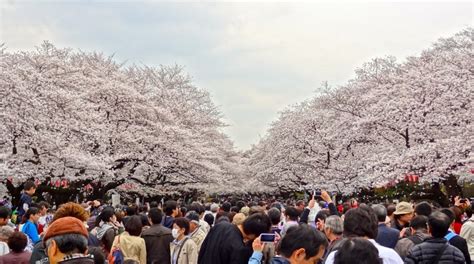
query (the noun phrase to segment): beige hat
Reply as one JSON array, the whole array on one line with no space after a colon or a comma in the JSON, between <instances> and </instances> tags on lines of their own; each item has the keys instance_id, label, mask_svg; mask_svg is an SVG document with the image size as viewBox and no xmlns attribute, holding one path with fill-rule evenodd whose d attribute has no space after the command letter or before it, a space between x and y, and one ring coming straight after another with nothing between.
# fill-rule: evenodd
<instances>
[{"instance_id":1,"label":"beige hat","mask_svg":"<svg viewBox=\"0 0 474 264\"><path fill-rule=\"evenodd\" d=\"M392 214L396 215L400 215L409 214L414 212L413 206L411 203L405 202L401 202L396 205L396 211Z\"/></svg>"}]
</instances>

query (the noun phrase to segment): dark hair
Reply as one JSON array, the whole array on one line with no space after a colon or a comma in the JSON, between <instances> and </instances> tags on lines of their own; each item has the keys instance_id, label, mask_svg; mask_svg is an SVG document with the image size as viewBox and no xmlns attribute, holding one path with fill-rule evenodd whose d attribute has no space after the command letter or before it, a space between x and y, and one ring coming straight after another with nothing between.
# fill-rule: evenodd
<instances>
[{"instance_id":1,"label":"dark hair","mask_svg":"<svg viewBox=\"0 0 474 264\"><path fill-rule=\"evenodd\" d=\"M450 221L450 217L441 211L434 211L429 217L428 221L428 225L430 228L431 235L435 238L443 238L447 233L452 221Z\"/></svg>"},{"instance_id":2,"label":"dark hair","mask_svg":"<svg viewBox=\"0 0 474 264\"><path fill-rule=\"evenodd\" d=\"M427 229L428 225L428 217L427 217L423 215L416 215L410 222L410 227L416 230L423 229Z\"/></svg>"},{"instance_id":3,"label":"dark hair","mask_svg":"<svg viewBox=\"0 0 474 264\"><path fill-rule=\"evenodd\" d=\"M293 221L297 221L300 214L298 210L294 207L287 207L285 211L285 215L289 217L289 219Z\"/></svg>"},{"instance_id":4,"label":"dark hair","mask_svg":"<svg viewBox=\"0 0 474 264\"><path fill-rule=\"evenodd\" d=\"M179 218L175 218L173 223L177 225L178 227L186 229L185 230L184 235L188 235L190 230L189 220L187 218L181 217Z\"/></svg>"},{"instance_id":5,"label":"dark hair","mask_svg":"<svg viewBox=\"0 0 474 264\"><path fill-rule=\"evenodd\" d=\"M238 201L237 201L236 205L239 209L239 212L241 208L242 209L245 205L246 204L242 201L240 200Z\"/></svg>"},{"instance_id":6,"label":"dark hair","mask_svg":"<svg viewBox=\"0 0 474 264\"><path fill-rule=\"evenodd\" d=\"M396 205L392 204L388 204L390 205L387 205L387 216L389 216L393 215L393 214L396 210Z\"/></svg>"},{"instance_id":7,"label":"dark hair","mask_svg":"<svg viewBox=\"0 0 474 264\"><path fill-rule=\"evenodd\" d=\"M210 213L206 214L204 217L204 221L206 221L209 225L210 226L212 227L214 222L214 216Z\"/></svg>"},{"instance_id":8,"label":"dark hair","mask_svg":"<svg viewBox=\"0 0 474 264\"><path fill-rule=\"evenodd\" d=\"M377 224L375 224L375 231L374 228L374 224L372 218L367 211L360 208L353 208L348 211L345 215L344 222L344 230L343 234L347 237L362 237L366 236L372 239L376 238L377 232Z\"/></svg>"},{"instance_id":9,"label":"dark hair","mask_svg":"<svg viewBox=\"0 0 474 264\"><path fill-rule=\"evenodd\" d=\"M39 213L39 209L35 207L31 207L26 211L24 219L26 224L27 219L28 221L31 215L35 215Z\"/></svg>"},{"instance_id":10,"label":"dark hair","mask_svg":"<svg viewBox=\"0 0 474 264\"><path fill-rule=\"evenodd\" d=\"M326 237L319 231L305 224L300 225L292 226L287 230L285 235L280 242L279 247L279 253L283 256L287 258L291 257L293 252L301 248L305 249L306 259L308 259L317 255L321 247L326 247L328 244Z\"/></svg>"},{"instance_id":11,"label":"dark hair","mask_svg":"<svg viewBox=\"0 0 474 264\"><path fill-rule=\"evenodd\" d=\"M0 218L1 218L5 219L10 217L11 215L11 210L9 208L2 206L0 208Z\"/></svg>"},{"instance_id":12,"label":"dark hair","mask_svg":"<svg viewBox=\"0 0 474 264\"><path fill-rule=\"evenodd\" d=\"M385 222L387 215L387 211L386 207L380 204L376 204L372 206L372 208L377 217L378 222Z\"/></svg>"},{"instance_id":13,"label":"dark hair","mask_svg":"<svg viewBox=\"0 0 474 264\"><path fill-rule=\"evenodd\" d=\"M304 204L304 201L302 200L298 200L295 205L298 207Z\"/></svg>"},{"instance_id":14,"label":"dark hair","mask_svg":"<svg viewBox=\"0 0 474 264\"><path fill-rule=\"evenodd\" d=\"M150 225L147 215L143 213L144 214L141 214L139 215L141 219L142 225L142 227L146 226L150 226Z\"/></svg>"},{"instance_id":15,"label":"dark hair","mask_svg":"<svg viewBox=\"0 0 474 264\"><path fill-rule=\"evenodd\" d=\"M441 212L448 216L448 217L450 220L450 225L454 220L455 222L455 215L452 209L448 208L443 208L439 211Z\"/></svg>"},{"instance_id":16,"label":"dark hair","mask_svg":"<svg viewBox=\"0 0 474 264\"><path fill-rule=\"evenodd\" d=\"M132 215L134 216L130 216L125 224L125 229L130 235L135 236L140 236L140 235L142 231L142 226L143 228L141 217L136 215Z\"/></svg>"},{"instance_id":17,"label":"dark hair","mask_svg":"<svg viewBox=\"0 0 474 264\"><path fill-rule=\"evenodd\" d=\"M35 190L36 186L35 183L32 181L26 181L24 185L24 188L22 188L26 191L28 191L34 188Z\"/></svg>"},{"instance_id":18,"label":"dark hair","mask_svg":"<svg viewBox=\"0 0 474 264\"><path fill-rule=\"evenodd\" d=\"M16 253L20 253L24 250L27 245L28 240L26 236L26 235L21 232L17 231L15 231L8 239L8 243L7 241L8 246L12 251Z\"/></svg>"},{"instance_id":19,"label":"dark hair","mask_svg":"<svg viewBox=\"0 0 474 264\"><path fill-rule=\"evenodd\" d=\"M186 215L187 211L188 211L187 207L182 206L181 205L180 210L182 216Z\"/></svg>"},{"instance_id":20,"label":"dark hair","mask_svg":"<svg viewBox=\"0 0 474 264\"><path fill-rule=\"evenodd\" d=\"M88 253L92 255L94 260L94 263L97 264L104 264L106 259L105 260L105 256L101 248L99 247L89 247L88 249Z\"/></svg>"},{"instance_id":21,"label":"dark hair","mask_svg":"<svg viewBox=\"0 0 474 264\"><path fill-rule=\"evenodd\" d=\"M157 208L151 208L149 212L148 211L148 216L151 220L151 221L154 225L162 223L161 222L163 217L163 213L162 213L161 209Z\"/></svg>"},{"instance_id":22,"label":"dark hair","mask_svg":"<svg viewBox=\"0 0 474 264\"><path fill-rule=\"evenodd\" d=\"M278 209L274 207L274 208L269 209L267 213L269 217L272 224L273 225L277 225L281 220L281 213Z\"/></svg>"},{"instance_id":23,"label":"dark hair","mask_svg":"<svg viewBox=\"0 0 474 264\"><path fill-rule=\"evenodd\" d=\"M232 206L230 209L231 212L239 213L240 211L240 209L236 206Z\"/></svg>"},{"instance_id":24,"label":"dark hair","mask_svg":"<svg viewBox=\"0 0 474 264\"><path fill-rule=\"evenodd\" d=\"M137 207L135 206L128 206L126 209L126 215L128 216L132 216L137 214Z\"/></svg>"},{"instance_id":25,"label":"dark hair","mask_svg":"<svg viewBox=\"0 0 474 264\"><path fill-rule=\"evenodd\" d=\"M173 200L169 200L164 203L164 211L166 215L167 216L168 216L172 215L173 211L177 209L177 202Z\"/></svg>"},{"instance_id":26,"label":"dark hair","mask_svg":"<svg viewBox=\"0 0 474 264\"><path fill-rule=\"evenodd\" d=\"M72 234L66 234L55 236L47 240L46 243L47 244L46 248L50 247L49 246L50 241L52 240L56 241L56 243L58 247L60 252L67 255L67 254L78 253L84 253L87 251L88 245L88 240L85 236L78 234L74 234L70 233Z\"/></svg>"},{"instance_id":27,"label":"dark hair","mask_svg":"<svg viewBox=\"0 0 474 264\"><path fill-rule=\"evenodd\" d=\"M111 207L105 207L107 208L103 209L101 213L97 216L95 225L98 227L101 221L105 222L109 222L111 217L113 217L115 214L115 212L113 208Z\"/></svg>"},{"instance_id":28,"label":"dark hair","mask_svg":"<svg viewBox=\"0 0 474 264\"><path fill-rule=\"evenodd\" d=\"M270 207L272 208L276 208L281 212L283 208L282 204L278 202L273 202L275 203L272 203Z\"/></svg>"},{"instance_id":29,"label":"dark hair","mask_svg":"<svg viewBox=\"0 0 474 264\"><path fill-rule=\"evenodd\" d=\"M456 206L454 206L450 208L453 212L455 216L455 222L460 223L462 223L462 219L463 213L461 209Z\"/></svg>"},{"instance_id":30,"label":"dark hair","mask_svg":"<svg viewBox=\"0 0 474 264\"><path fill-rule=\"evenodd\" d=\"M340 246L335 255L334 260L334 264L353 264L356 259L358 264L382 264L383 262L381 258L379 257L379 253L377 249L371 242L366 239L362 238L348 238L340 242Z\"/></svg>"},{"instance_id":31,"label":"dark hair","mask_svg":"<svg viewBox=\"0 0 474 264\"><path fill-rule=\"evenodd\" d=\"M231 204L229 202L225 202L221 205L221 209L225 212L230 212Z\"/></svg>"},{"instance_id":32,"label":"dark hair","mask_svg":"<svg viewBox=\"0 0 474 264\"><path fill-rule=\"evenodd\" d=\"M316 223L318 220L319 219L325 221L328 216L327 212L325 210L321 210L316 214L315 221Z\"/></svg>"},{"instance_id":33,"label":"dark hair","mask_svg":"<svg viewBox=\"0 0 474 264\"><path fill-rule=\"evenodd\" d=\"M156 201L152 201L150 204L150 208L158 208L158 202Z\"/></svg>"},{"instance_id":34,"label":"dark hair","mask_svg":"<svg viewBox=\"0 0 474 264\"><path fill-rule=\"evenodd\" d=\"M417 204L416 205L414 211L416 215L423 215L427 217L432 213L432 209L431 205L427 202L421 202Z\"/></svg>"},{"instance_id":35,"label":"dark hair","mask_svg":"<svg viewBox=\"0 0 474 264\"><path fill-rule=\"evenodd\" d=\"M261 233L265 233L269 231L271 227L271 223L269 218L266 214L262 213L257 213L250 216L244 220L243 225L242 223L244 233L248 235L252 234L258 237Z\"/></svg>"}]
</instances>

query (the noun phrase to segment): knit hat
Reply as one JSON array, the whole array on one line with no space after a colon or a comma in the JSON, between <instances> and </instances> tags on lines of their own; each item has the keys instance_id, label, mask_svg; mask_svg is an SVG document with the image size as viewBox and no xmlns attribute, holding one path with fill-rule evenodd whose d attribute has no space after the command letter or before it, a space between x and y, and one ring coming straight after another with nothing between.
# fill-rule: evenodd
<instances>
[{"instance_id":1,"label":"knit hat","mask_svg":"<svg viewBox=\"0 0 474 264\"><path fill-rule=\"evenodd\" d=\"M62 217L52 222L49 226L44 236L43 241L46 242L50 238L60 235L69 234L79 234L84 236L88 239L88 232L83 222L78 219L74 217Z\"/></svg>"},{"instance_id":2,"label":"knit hat","mask_svg":"<svg viewBox=\"0 0 474 264\"><path fill-rule=\"evenodd\" d=\"M401 202L396 205L396 211L392 214L397 215L401 215L413 213L414 211L412 204L411 204L407 202Z\"/></svg>"}]
</instances>

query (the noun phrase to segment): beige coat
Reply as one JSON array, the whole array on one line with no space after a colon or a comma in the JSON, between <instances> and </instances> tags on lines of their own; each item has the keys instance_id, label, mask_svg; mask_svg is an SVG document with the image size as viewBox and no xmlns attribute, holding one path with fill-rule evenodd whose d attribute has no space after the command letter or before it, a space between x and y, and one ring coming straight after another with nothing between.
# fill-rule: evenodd
<instances>
[{"instance_id":1,"label":"beige coat","mask_svg":"<svg viewBox=\"0 0 474 264\"><path fill-rule=\"evenodd\" d=\"M128 232L125 232L120 235L115 237L112 247L113 248L118 246L122 252L125 260L129 259L138 261L141 264L147 264L146 253L146 247L144 239L140 237L135 236L131 236ZM119 241L120 238L120 243Z\"/></svg>"},{"instance_id":2,"label":"beige coat","mask_svg":"<svg viewBox=\"0 0 474 264\"><path fill-rule=\"evenodd\" d=\"M174 254L178 254L179 251L179 255L177 259L177 264L197 264L198 258L198 252L196 243L191 239L187 238L182 245L176 245L173 241L170 245L171 259L171 263L174 264L173 259ZM180 252L180 248L182 248L181 250Z\"/></svg>"},{"instance_id":3,"label":"beige coat","mask_svg":"<svg viewBox=\"0 0 474 264\"><path fill-rule=\"evenodd\" d=\"M200 250L200 249L203 242L206 236L206 234L202 229L198 228L197 228L194 233L191 234L191 239L196 243L197 247L198 255Z\"/></svg>"}]
</instances>

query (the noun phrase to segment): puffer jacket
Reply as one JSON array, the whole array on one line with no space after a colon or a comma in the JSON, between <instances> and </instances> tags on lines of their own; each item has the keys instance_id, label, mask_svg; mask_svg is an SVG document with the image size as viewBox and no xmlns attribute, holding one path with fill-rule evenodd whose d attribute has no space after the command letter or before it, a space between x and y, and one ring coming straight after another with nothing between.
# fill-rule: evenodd
<instances>
[{"instance_id":1,"label":"puffer jacket","mask_svg":"<svg viewBox=\"0 0 474 264\"><path fill-rule=\"evenodd\" d=\"M290 262L284 258L280 257L274 257L274 258L270 260L270 264L290 264Z\"/></svg>"},{"instance_id":2,"label":"puffer jacket","mask_svg":"<svg viewBox=\"0 0 474 264\"><path fill-rule=\"evenodd\" d=\"M439 251L443 247L448 243L446 239L442 238L431 238L420 244L415 246L409 251L408 255L405 259L405 263L410 264L427 264L432 262L435 258ZM465 263L465 259L461 251L455 247L448 244L448 246L443 252L438 264L451 264L456 263L463 264Z\"/></svg>"}]
</instances>

